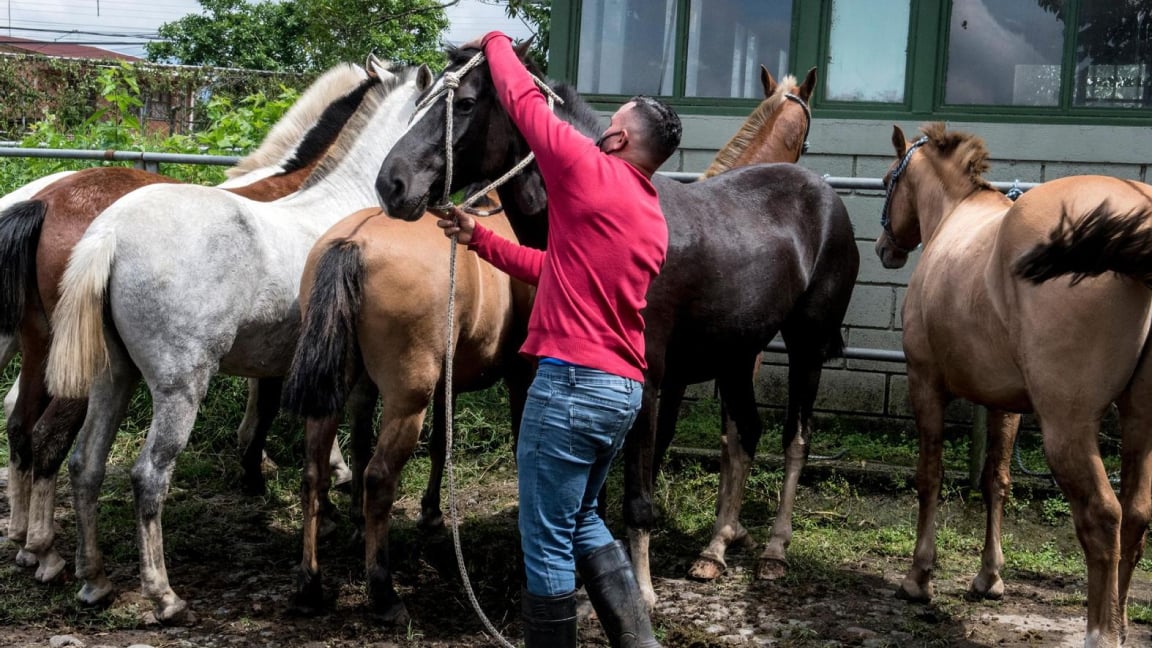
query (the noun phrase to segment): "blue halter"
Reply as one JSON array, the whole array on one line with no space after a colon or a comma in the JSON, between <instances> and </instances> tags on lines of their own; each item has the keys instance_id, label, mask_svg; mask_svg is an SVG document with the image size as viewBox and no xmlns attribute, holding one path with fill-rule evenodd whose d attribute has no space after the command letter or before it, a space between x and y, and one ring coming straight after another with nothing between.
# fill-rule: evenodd
<instances>
[{"instance_id":1,"label":"blue halter","mask_svg":"<svg viewBox=\"0 0 1152 648\"><path fill-rule=\"evenodd\" d=\"M885 202L882 209L881 218L881 226L888 235L890 241L895 245L895 237L891 229L891 225L889 213L889 209L892 197L898 180L906 169L910 162L913 153L921 146L928 142L929 138L926 136L922 136L911 144L902 158L892 173L886 188Z\"/></svg>"}]
</instances>

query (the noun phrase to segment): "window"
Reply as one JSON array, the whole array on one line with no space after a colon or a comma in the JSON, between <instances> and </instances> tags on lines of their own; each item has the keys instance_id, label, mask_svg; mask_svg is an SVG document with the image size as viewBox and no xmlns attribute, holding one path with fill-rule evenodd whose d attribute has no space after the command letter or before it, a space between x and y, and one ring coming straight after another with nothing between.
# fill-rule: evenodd
<instances>
[{"instance_id":1,"label":"window","mask_svg":"<svg viewBox=\"0 0 1152 648\"><path fill-rule=\"evenodd\" d=\"M833 101L860 101L902 103L904 99L910 5L908 0L872 0L865 2L850 0L833 0L827 65L826 98Z\"/></svg>"},{"instance_id":2,"label":"window","mask_svg":"<svg viewBox=\"0 0 1152 648\"><path fill-rule=\"evenodd\" d=\"M552 0L553 75L577 80L577 88L594 100L610 104L637 93L665 96L689 112L739 115L760 97L759 69L762 64L778 79L788 73L801 75L815 65L819 84L811 104L817 115L833 117L1011 121L1045 120L1049 123L1152 124L1152 0L656 0Z\"/></svg>"},{"instance_id":3,"label":"window","mask_svg":"<svg viewBox=\"0 0 1152 648\"><path fill-rule=\"evenodd\" d=\"M1060 72L1064 47L1064 22L1058 12L1041 6L1039 0L953 0L950 21L945 103L957 105L1003 105L1058 106L1060 98Z\"/></svg>"},{"instance_id":4,"label":"window","mask_svg":"<svg viewBox=\"0 0 1152 648\"><path fill-rule=\"evenodd\" d=\"M619 95L647 94L674 97L761 98L760 65L764 65L775 75L782 76L788 72L790 39L793 21L792 0L586 0L580 4L577 89L584 93ZM688 34L685 40L676 39L681 32ZM686 15L687 25L679 24Z\"/></svg>"}]
</instances>

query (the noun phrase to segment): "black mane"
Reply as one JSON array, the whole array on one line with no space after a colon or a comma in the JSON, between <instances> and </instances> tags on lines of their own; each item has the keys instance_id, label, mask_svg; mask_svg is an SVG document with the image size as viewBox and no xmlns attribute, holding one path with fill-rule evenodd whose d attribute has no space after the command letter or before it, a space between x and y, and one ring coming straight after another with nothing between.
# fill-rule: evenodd
<instances>
[{"instance_id":1,"label":"black mane","mask_svg":"<svg viewBox=\"0 0 1152 648\"><path fill-rule=\"evenodd\" d=\"M328 106L307 133L289 161L284 165L280 176L305 167L319 159L328 149L350 119L356 112L369 89L382 82L374 74L362 82L353 90Z\"/></svg>"}]
</instances>

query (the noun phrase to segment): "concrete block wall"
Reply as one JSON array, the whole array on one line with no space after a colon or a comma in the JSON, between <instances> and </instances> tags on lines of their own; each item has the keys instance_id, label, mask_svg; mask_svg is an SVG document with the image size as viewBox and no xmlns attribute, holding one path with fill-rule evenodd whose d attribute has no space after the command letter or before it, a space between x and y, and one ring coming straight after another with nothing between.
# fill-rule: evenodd
<instances>
[{"instance_id":1,"label":"concrete block wall","mask_svg":"<svg viewBox=\"0 0 1152 648\"><path fill-rule=\"evenodd\" d=\"M1099 174L1145 181L1152 180L1152 128L1073 125L1042 125L975 123L949 123L949 127L981 135L989 148L991 167L985 178L995 181L1041 182L1068 175ZM881 228L879 221L884 193L877 191L839 191L855 228L861 263L857 284L844 323L847 346L901 350L902 323L900 313L906 287L919 255L914 253L906 267L898 270L883 269L872 248ZM883 425L911 426L907 379L903 364L874 361L842 360L830 362L824 373L816 407L820 413L867 419ZM892 123L888 121L815 119L810 132L811 148L800 164L827 176L881 178L895 159L891 143ZM743 118L683 115L684 129L682 148L664 170L700 172L708 166L716 152L738 128ZM766 352L755 392L762 407L780 409L787 403L786 355ZM948 422L963 425L972 421L973 405L957 401L947 411ZM907 138L917 137L919 123L899 123ZM711 396L712 388L708 384L692 390L689 395Z\"/></svg>"}]
</instances>

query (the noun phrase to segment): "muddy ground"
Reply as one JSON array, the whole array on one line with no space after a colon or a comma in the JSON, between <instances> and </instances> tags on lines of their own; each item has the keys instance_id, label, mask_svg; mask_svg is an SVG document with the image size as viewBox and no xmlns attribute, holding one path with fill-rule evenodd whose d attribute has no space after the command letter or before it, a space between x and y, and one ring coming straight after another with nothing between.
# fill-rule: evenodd
<instances>
[{"instance_id":1,"label":"muddy ground","mask_svg":"<svg viewBox=\"0 0 1152 648\"><path fill-rule=\"evenodd\" d=\"M359 552L345 517L323 544L323 566L330 607L318 617L298 617L289 611L300 547L292 497L250 498L176 480L165 514L169 575L174 588L187 599L197 619L183 627L160 627L139 595L133 531L125 522L102 526L102 545L119 594L106 610L80 607L72 598L78 586L70 576L48 586L35 583L31 572L14 566L15 545L0 542L0 647L74 645L127 647L131 645L195 647L252 646L348 647L492 645L462 592L449 533L417 531L418 493L408 493L398 504L392 544L398 590L406 601L412 622L403 627L385 627L366 610ZM755 552L733 553L729 571L713 583L685 580L687 566L706 540L706 532L689 535L667 527L653 536L654 572L660 602L653 618L665 647L698 647L739 645L812 646L1081 646L1084 637L1084 577L1008 568L1006 597L1000 602L967 601L964 596L972 572L942 570L933 604L908 604L893 596L910 558L866 550L848 559L833 557L842 554L808 545L784 581L754 582ZM510 461L483 467L479 481L465 485L461 494L463 548L480 602L493 622L515 644L519 638L516 608L521 580L515 523L514 476ZM852 505L840 509L818 485L819 469L806 478L797 516L825 519L844 534L882 522L884 515L896 511L907 519L915 509L915 494L905 486L890 494L861 486L851 490ZM972 527L978 542L983 506L953 498L946 502L941 518L957 528ZM111 468L103 508L130 520L131 496L121 468ZM746 524L763 540L775 505L753 494L745 509ZM57 517L63 554L71 560L75 532L65 478ZM1070 528L1035 527L1009 520L1007 533L1051 533L1058 542L1073 542ZM1152 579L1141 569L1133 589L1133 602L1152 605ZM607 646L593 618L582 620L582 645ZM1133 623L1128 646L1152 645L1150 626ZM0 529L7 529L7 504L0 504ZM802 542L803 529L798 529L794 548Z\"/></svg>"}]
</instances>

